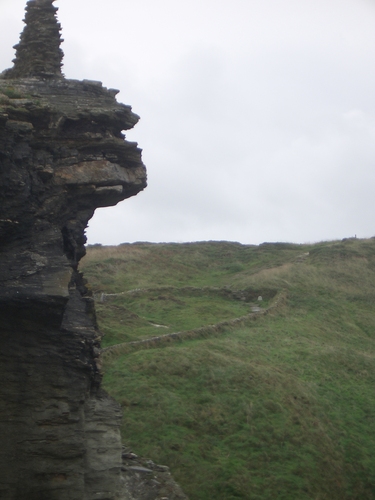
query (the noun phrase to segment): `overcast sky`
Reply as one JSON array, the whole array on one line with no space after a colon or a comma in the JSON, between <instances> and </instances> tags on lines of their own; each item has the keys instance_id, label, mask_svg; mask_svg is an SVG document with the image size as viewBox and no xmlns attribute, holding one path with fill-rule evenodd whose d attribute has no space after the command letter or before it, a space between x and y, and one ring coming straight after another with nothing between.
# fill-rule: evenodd
<instances>
[{"instance_id":1,"label":"overcast sky","mask_svg":"<svg viewBox=\"0 0 375 500\"><path fill-rule=\"evenodd\" d=\"M142 193L113 207L97 210L87 232L90 243L114 244L138 241L166 241L229 240L252 244L268 241L311 242L349 237L369 237L375 235L375 0L60 0L55 3L63 30L64 72L67 78L101 80L105 86L120 89L118 100L132 106L142 119L126 137L139 143L148 172L149 186ZM0 71L12 66L13 47L19 39L26 0L0 0Z\"/></svg>"}]
</instances>

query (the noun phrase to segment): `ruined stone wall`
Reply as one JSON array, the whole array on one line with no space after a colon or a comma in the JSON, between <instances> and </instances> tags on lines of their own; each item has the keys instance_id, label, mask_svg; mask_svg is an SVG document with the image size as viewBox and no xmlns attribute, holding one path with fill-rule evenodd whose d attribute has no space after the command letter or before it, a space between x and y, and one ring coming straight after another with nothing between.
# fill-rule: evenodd
<instances>
[{"instance_id":1,"label":"ruined stone wall","mask_svg":"<svg viewBox=\"0 0 375 500\"><path fill-rule=\"evenodd\" d=\"M26 26L18 45L14 67L1 75L0 82L0 406L0 500L54 500L111 499L120 498L121 470L120 407L100 389L101 377L99 351L100 343L93 302L77 264L84 254L85 229L96 208L111 205L136 194L146 186L146 173L137 144L126 142L122 131L132 128L139 118L129 108L115 100L116 91L104 89L100 83L65 80L61 73L60 27L57 22L52 0L30 0L27 5Z\"/></svg>"},{"instance_id":2,"label":"ruined stone wall","mask_svg":"<svg viewBox=\"0 0 375 500\"><path fill-rule=\"evenodd\" d=\"M0 378L0 499L72 500L77 499L114 499L120 486L121 444L119 430L120 408L100 388L101 379L99 353L100 340L96 326L94 304L77 266L84 253L84 230L96 207L112 205L140 191L146 184L145 171L137 145L125 141L121 131L133 126L138 120L129 107L117 103L113 93L94 82L76 82L60 78L47 80L34 78L0 79Z\"/></svg>"},{"instance_id":3,"label":"ruined stone wall","mask_svg":"<svg viewBox=\"0 0 375 500\"><path fill-rule=\"evenodd\" d=\"M100 82L67 80L61 73L62 58L60 30L52 0L29 0L26 7L25 28L17 45L14 66L0 75L0 488L0 500L155 500L162 497L174 500L186 498L165 467L156 466L124 451L120 436L121 407L101 389L100 337L96 322L94 301L78 268L79 261L85 254L85 229L96 208L113 205L138 193L146 187L146 170L137 144L126 141L123 132L133 127L139 119L128 106L118 103L115 98L118 91L104 88Z\"/></svg>"}]
</instances>

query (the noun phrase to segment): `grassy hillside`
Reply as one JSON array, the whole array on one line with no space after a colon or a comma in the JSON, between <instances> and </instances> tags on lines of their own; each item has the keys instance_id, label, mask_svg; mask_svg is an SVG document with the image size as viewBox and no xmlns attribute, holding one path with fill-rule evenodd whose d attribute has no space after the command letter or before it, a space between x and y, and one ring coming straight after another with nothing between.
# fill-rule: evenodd
<instances>
[{"instance_id":1,"label":"grassy hillside","mask_svg":"<svg viewBox=\"0 0 375 500\"><path fill-rule=\"evenodd\" d=\"M140 244L89 248L82 267L96 297L99 326L104 333L103 346L122 345L105 357L104 387L124 406L123 438L138 453L170 466L174 476L192 500L260 499L265 500L355 500L375 499L375 313L375 240L349 240L311 245L271 244L248 246L225 242L181 244ZM147 349L129 342L186 330L194 331L190 337L152 345ZM195 328L239 317L246 318L237 324L194 334ZM267 310L278 298L283 297L266 315L248 316L254 311Z\"/></svg>"}]
</instances>

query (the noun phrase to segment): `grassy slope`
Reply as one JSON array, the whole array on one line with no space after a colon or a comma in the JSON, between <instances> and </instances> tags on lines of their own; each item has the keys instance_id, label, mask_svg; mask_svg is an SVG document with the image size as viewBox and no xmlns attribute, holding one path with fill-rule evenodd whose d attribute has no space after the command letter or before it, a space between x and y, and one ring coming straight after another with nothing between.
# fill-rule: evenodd
<instances>
[{"instance_id":1,"label":"grassy slope","mask_svg":"<svg viewBox=\"0 0 375 500\"><path fill-rule=\"evenodd\" d=\"M95 292L116 293L137 288L197 286L227 286L233 289L251 288L260 293L264 290L287 291L288 299L286 305L248 326L230 329L213 337L179 342L111 358L106 362L104 382L106 388L124 407L123 437L137 452L168 465L192 500L271 499L359 500L375 498L375 394L375 318L373 307L375 296L375 240L351 240L313 245L268 244L257 246L243 246L233 243L211 243L150 245L145 244L90 248L82 267ZM149 322L161 322L174 331L219 320L231 314L240 315L250 304L207 295L185 297L169 288L168 293L149 290L135 298L123 295L98 305L99 325L107 333L103 345L161 334Z\"/></svg>"}]
</instances>

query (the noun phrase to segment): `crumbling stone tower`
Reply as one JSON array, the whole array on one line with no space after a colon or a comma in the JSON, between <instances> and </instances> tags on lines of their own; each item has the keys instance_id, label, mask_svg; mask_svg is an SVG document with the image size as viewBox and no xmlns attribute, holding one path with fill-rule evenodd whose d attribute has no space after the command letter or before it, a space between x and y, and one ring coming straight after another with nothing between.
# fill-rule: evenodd
<instances>
[{"instance_id":1,"label":"crumbling stone tower","mask_svg":"<svg viewBox=\"0 0 375 500\"><path fill-rule=\"evenodd\" d=\"M21 35L19 43L13 47L16 49L16 57L13 61L15 66L8 71L7 78L17 78L37 76L50 77L62 76L61 69L62 65L63 53L60 47L62 41L60 33L61 25L57 22L56 13L58 9L52 5L55 0L31 0L27 1L25 20L26 25Z\"/></svg>"}]
</instances>

